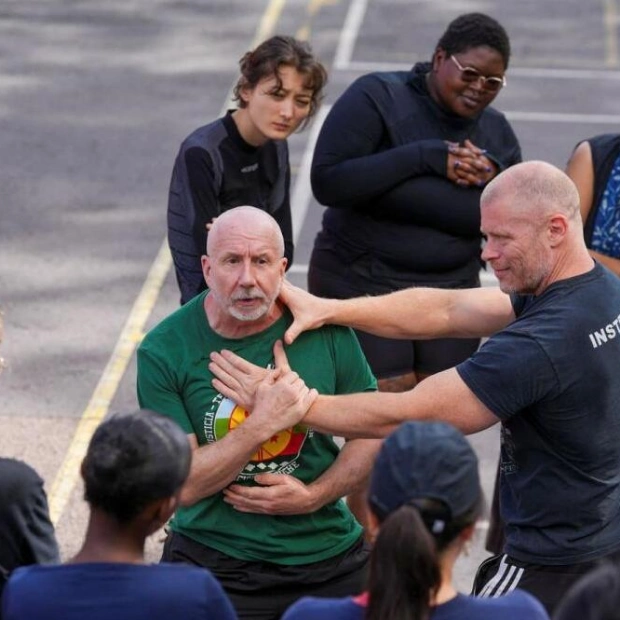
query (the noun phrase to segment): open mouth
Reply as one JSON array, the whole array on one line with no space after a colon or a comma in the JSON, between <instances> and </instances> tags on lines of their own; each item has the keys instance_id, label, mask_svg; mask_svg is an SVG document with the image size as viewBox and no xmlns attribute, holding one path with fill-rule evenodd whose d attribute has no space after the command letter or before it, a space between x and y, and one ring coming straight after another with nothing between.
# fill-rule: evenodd
<instances>
[{"instance_id":1,"label":"open mouth","mask_svg":"<svg viewBox=\"0 0 620 620\"><path fill-rule=\"evenodd\" d=\"M259 304L264 302L264 298L259 296L254 296L252 297L244 297L234 298L233 300L235 304L244 306L253 305Z\"/></svg>"},{"instance_id":2,"label":"open mouth","mask_svg":"<svg viewBox=\"0 0 620 620\"><path fill-rule=\"evenodd\" d=\"M238 303L246 305L255 303L261 301L259 298L255 298L254 297L250 298L240 298L235 300L236 303Z\"/></svg>"}]
</instances>

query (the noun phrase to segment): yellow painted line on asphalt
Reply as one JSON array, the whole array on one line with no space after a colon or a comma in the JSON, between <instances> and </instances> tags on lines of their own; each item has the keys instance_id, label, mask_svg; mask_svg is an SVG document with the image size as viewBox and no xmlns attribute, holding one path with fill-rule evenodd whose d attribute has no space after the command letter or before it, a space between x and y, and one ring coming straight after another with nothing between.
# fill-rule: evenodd
<instances>
[{"instance_id":1,"label":"yellow painted line on asphalt","mask_svg":"<svg viewBox=\"0 0 620 620\"><path fill-rule=\"evenodd\" d=\"M90 440L95 430L107 413L131 358L137 345L142 339L144 327L151 313L172 263L167 243L164 241L133 306L106 367L79 422L64 460L56 476L50 492L50 515L53 523L57 524L68 502L79 476L81 462L85 455Z\"/></svg>"},{"instance_id":2,"label":"yellow painted line on asphalt","mask_svg":"<svg viewBox=\"0 0 620 620\"><path fill-rule=\"evenodd\" d=\"M67 452L49 492L49 509L52 522L57 525L69 501L80 475L80 467L92 435L107 413L133 354L143 336L146 323L156 303L165 280L172 264L172 258L165 238L136 299L110 358L85 410L81 417ZM262 17L256 32L252 47L271 36L285 4L286 0L271 0Z\"/></svg>"},{"instance_id":3,"label":"yellow painted line on asphalt","mask_svg":"<svg viewBox=\"0 0 620 620\"><path fill-rule=\"evenodd\" d=\"M269 37L274 32L275 28L285 4L287 0L271 0L259 24L252 46L253 47L257 45L263 40Z\"/></svg>"},{"instance_id":4,"label":"yellow painted line on asphalt","mask_svg":"<svg viewBox=\"0 0 620 620\"><path fill-rule=\"evenodd\" d=\"M617 38L618 18L618 12L616 4L616 0L604 0L604 15L606 58L606 66L611 67L618 67L619 63L618 54L618 42Z\"/></svg>"},{"instance_id":5,"label":"yellow painted line on asphalt","mask_svg":"<svg viewBox=\"0 0 620 620\"><path fill-rule=\"evenodd\" d=\"M306 18L302 26L296 32L295 36L298 40L305 41L309 41L311 34L313 21L315 17L324 6L335 5L339 0L308 0L306 12Z\"/></svg>"}]
</instances>

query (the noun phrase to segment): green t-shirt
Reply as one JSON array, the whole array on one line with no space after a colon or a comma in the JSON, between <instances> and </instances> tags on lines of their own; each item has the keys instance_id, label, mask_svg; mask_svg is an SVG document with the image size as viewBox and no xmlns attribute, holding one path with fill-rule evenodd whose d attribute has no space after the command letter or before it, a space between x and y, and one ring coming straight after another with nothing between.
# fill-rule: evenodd
<instances>
[{"instance_id":1,"label":"green t-shirt","mask_svg":"<svg viewBox=\"0 0 620 620\"><path fill-rule=\"evenodd\" d=\"M265 331L240 339L222 338L209 327L203 307L206 291L172 314L148 333L138 350L138 398L141 406L171 416L188 433L196 436L199 445L215 442L244 420L247 413L212 387L213 374L208 370L209 352L227 349L264 368L273 363L273 346L293 320L288 312ZM342 499L331 503L310 514L279 516L239 512L223 501L223 494L219 492L188 507L179 507L171 524L173 529L207 546L239 559L291 565L311 563L332 557L345 551L360 537L362 530ZM350 329L333 325L301 334L286 350L290 365L310 387L322 394L344 394L376 389L376 382L354 334ZM239 474L236 483L253 485L254 475L267 472L292 475L307 484L319 477L336 459L339 449L331 436L298 425L280 433L262 446Z\"/></svg>"}]
</instances>

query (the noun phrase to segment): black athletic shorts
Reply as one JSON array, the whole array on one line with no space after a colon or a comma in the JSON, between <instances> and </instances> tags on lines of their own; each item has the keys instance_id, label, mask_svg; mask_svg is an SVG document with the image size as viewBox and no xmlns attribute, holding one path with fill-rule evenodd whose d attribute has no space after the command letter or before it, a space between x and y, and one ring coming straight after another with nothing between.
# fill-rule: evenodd
<instances>
[{"instance_id":1,"label":"black athletic shorts","mask_svg":"<svg viewBox=\"0 0 620 620\"><path fill-rule=\"evenodd\" d=\"M353 546L343 553L322 561L301 565L282 565L268 562L246 561L237 559L203 545L184 535L170 531L165 541L161 562L180 562L208 568L223 587L234 606L240 620L277 620L291 604L303 596L333 597L337 598L355 595L364 591L366 571L370 548L361 537Z\"/></svg>"}]
</instances>

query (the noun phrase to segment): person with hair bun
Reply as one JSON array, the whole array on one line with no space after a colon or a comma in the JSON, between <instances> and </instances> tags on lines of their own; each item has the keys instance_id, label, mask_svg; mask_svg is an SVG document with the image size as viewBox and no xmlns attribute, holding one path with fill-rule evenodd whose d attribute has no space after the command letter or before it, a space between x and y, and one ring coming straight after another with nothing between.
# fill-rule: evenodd
<instances>
[{"instance_id":1,"label":"person with hair bun","mask_svg":"<svg viewBox=\"0 0 620 620\"><path fill-rule=\"evenodd\" d=\"M133 413L113 415L101 424L93 435L81 468L85 499L90 508L90 517L84 542L79 552L64 566L25 566L14 571L5 589L3 600L3 620L34 620L56 618L67 620L168 620L175 617L187 620L236 620L236 613L218 582L206 569L172 564L144 565L144 547L146 538L161 528L168 520L178 505L181 488L190 471L191 453L188 437L174 421L148 410L141 410Z\"/></svg>"},{"instance_id":2,"label":"person with hair bun","mask_svg":"<svg viewBox=\"0 0 620 620\"><path fill-rule=\"evenodd\" d=\"M285 242L285 254L290 268L293 258L293 237L289 190L290 186L290 169L287 137L307 124L319 107L327 77L326 69L315 57L309 44L289 36L275 35L244 54L239 62L240 75L233 91L233 99L238 107L212 122L193 131L182 143L174 164L170 186L167 216L168 224L168 239L183 305L206 288L201 267L201 257L205 252L207 232L216 217L231 208L243 205L253 205L269 213L279 223Z\"/></svg>"},{"instance_id":3,"label":"person with hair bun","mask_svg":"<svg viewBox=\"0 0 620 620\"><path fill-rule=\"evenodd\" d=\"M452 574L455 562L474 534L475 522L482 512L483 502L476 455L464 436L451 425L441 422L406 422L386 439L374 465L368 496L371 528L376 537L371 556L367 590L362 596L337 599L303 598L287 610L282 620L442 620L452 618L467 620L545 620L548 616L543 607L532 595L517 589L497 599L477 598L458 593L453 583Z\"/></svg>"}]
</instances>

